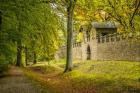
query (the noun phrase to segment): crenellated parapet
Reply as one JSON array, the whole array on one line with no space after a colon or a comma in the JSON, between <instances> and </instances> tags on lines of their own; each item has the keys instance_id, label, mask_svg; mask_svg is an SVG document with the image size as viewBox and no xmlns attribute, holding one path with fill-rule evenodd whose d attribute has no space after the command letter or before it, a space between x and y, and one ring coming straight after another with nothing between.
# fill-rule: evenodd
<instances>
[{"instance_id":1,"label":"crenellated parapet","mask_svg":"<svg viewBox=\"0 0 140 93\"><path fill-rule=\"evenodd\" d=\"M97 36L96 40L97 38L98 43L103 43L112 42L116 42L124 40L137 39L138 39L139 36L140 38L140 35L139 34L129 33L126 34L122 33L124 34L120 33L122 34L118 33L112 33L114 34L109 34L102 36L103 35Z\"/></svg>"},{"instance_id":2,"label":"crenellated parapet","mask_svg":"<svg viewBox=\"0 0 140 93\"><path fill-rule=\"evenodd\" d=\"M73 48L77 47L81 47L82 43L83 42L76 42L74 43L73 44Z\"/></svg>"}]
</instances>

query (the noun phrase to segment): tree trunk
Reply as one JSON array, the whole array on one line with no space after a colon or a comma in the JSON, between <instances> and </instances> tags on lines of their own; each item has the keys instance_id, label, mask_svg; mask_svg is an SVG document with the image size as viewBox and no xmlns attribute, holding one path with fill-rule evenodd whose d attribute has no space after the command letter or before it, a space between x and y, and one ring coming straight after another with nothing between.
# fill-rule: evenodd
<instances>
[{"instance_id":1,"label":"tree trunk","mask_svg":"<svg viewBox=\"0 0 140 93\"><path fill-rule=\"evenodd\" d=\"M16 66L21 66L22 60L22 47L21 40L18 40L17 43L17 59Z\"/></svg>"},{"instance_id":2,"label":"tree trunk","mask_svg":"<svg viewBox=\"0 0 140 93\"><path fill-rule=\"evenodd\" d=\"M16 66L21 66L22 60L22 40L20 36L17 40L17 61ZM17 19L19 23L18 26L18 30L21 35L21 23L20 16L21 18L20 13L19 11L19 15L17 12L16 15Z\"/></svg>"},{"instance_id":3,"label":"tree trunk","mask_svg":"<svg viewBox=\"0 0 140 93\"><path fill-rule=\"evenodd\" d=\"M36 58L37 58L35 50L33 54L34 56L34 58L33 63L36 64L37 62Z\"/></svg>"},{"instance_id":4,"label":"tree trunk","mask_svg":"<svg viewBox=\"0 0 140 93\"><path fill-rule=\"evenodd\" d=\"M28 50L26 46L25 48L25 59L26 67L28 64Z\"/></svg>"},{"instance_id":5,"label":"tree trunk","mask_svg":"<svg viewBox=\"0 0 140 93\"><path fill-rule=\"evenodd\" d=\"M71 0L67 3L69 3L67 9L67 56L66 63L66 67L64 72L67 72L72 70L72 44L73 30L73 14L74 10L75 0Z\"/></svg>"},{"instance_id":6,"label":"tree trunk","mask_svg":"<svg viewBox=\"0 0 140 93\"><path fill-rule=\"evenodd\" d=\"M2 27L2 12L0 10L0 31Z\"/></svg>"}]
</instances>

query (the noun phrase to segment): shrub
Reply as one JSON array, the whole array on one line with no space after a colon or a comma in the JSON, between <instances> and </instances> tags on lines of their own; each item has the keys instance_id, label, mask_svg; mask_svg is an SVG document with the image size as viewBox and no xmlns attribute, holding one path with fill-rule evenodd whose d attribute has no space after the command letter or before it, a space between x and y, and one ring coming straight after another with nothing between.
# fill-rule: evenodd
<instances>
[{"instance_id":1,"label":"shrub","mask_svg":"<svg viewBox=\"0 0 140 93\"><path fill-rule=\"evenodd\" d=\"M0 74L1 74L6 71L8 70L8 62L4 60L0 60Z\"/></svg>"}]
</instances>

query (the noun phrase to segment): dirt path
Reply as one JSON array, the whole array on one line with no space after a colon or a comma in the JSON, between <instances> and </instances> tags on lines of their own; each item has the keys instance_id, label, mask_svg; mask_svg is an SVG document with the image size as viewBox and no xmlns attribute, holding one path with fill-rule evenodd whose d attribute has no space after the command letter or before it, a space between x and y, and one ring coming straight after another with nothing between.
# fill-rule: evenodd
<instances>
[{"instance_id":1,"label":"dirt path","mask_svg":"<svg viewBox=\"0 0 140 93\"><path fill-rule=\"evenodd\" d=\"M0 93L51 93L45 89L41 88L41 86L36 84L31 83L31 81L23 75L23 73L21 69L14 67L12 67L10 71L10 74L8 76L0 78Z\"/></svg>"}]
</instances>

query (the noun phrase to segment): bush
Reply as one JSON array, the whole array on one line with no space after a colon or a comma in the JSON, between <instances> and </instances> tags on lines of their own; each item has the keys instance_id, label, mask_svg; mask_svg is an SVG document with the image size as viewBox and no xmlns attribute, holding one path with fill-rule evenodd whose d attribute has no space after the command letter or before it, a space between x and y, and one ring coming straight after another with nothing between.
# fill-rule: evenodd
<instances>
[{"instance_id":1,"label":"bush","mask_svg":"<svg viewBox=\"0 0 140 93\"><path fill-rule=\"evenodd\" d=\"M0 60L0 74L1 74L6 71L8 70L8 62L7 62Z\"/></svg>"}]
</instances>

